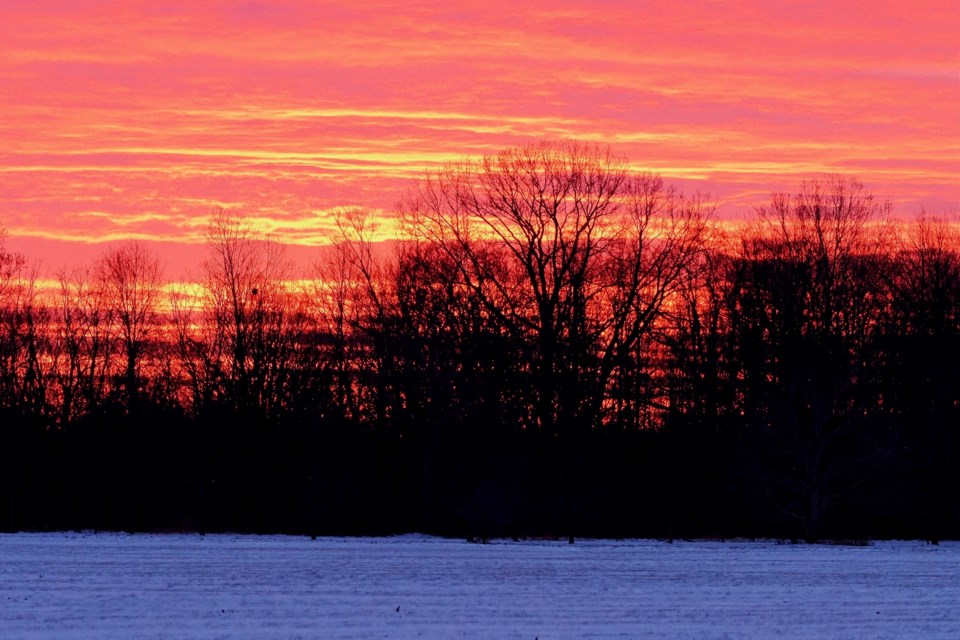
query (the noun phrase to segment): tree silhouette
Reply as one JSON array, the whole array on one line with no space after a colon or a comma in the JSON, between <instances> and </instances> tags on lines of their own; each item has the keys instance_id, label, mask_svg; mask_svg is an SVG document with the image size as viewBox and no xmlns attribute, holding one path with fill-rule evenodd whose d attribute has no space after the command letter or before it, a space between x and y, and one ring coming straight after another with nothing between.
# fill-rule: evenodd
<instances>
[{"instance_id":1,"label":"tree silhouette","mask_svg":"<svg viewBox=\"0 0 960 640\"><path fill-rule=\"evenodd\" d=\"M373 212L344 207L308 281L240 211L214 211L207 233L207 257L197 283L163 284L158 261L142 242L113 246L92 264L46 272L0 246L0 528L91 528L383 533L414 530L484 539L497 535L770 536L795 538L950 537L960 536L960 380L960 243L954 221L923 215L911 224L887 224L888 205L873 199L856 180L832 176L808 181L794 194L773 194L749 225L713 224L708 200L674 191L654 175L634 173L604 146L546 141L447 166L421 177L398 207L399 235L385 242Z\"/></svg>"},{"instance_id":2,"label":"tree silhouette","mask_svg":"<svg viewBox=\"0 0 960 640\"><path fill-rule=\"evenodd\" d=\"M521 361L527 364L527 425L560 438L566 458L562 482L567 503L573 503L584 440L602 423L612 380L629 362L643 337L650 332L665 302L685 273L684 266L698 251L707 213L698 199L687 199L665 187L657 176L628 174L625 163L608 149L571 142L537 144L511 149L473 163L454 164L422 178L401 209L416 241L437 247L458 271L458 283L517 344L525 345Z\"/></svg>"},{"instance_id":3,"label":"tree silhouette","mask_svg":"<svg viewBox=\"0 0 960 640\"><path fill-rule=\"evenodd\" d=\"M98 260L95 267L97 282L103 293L103 302L114 334L119 341L123 359L122 387L127 410L134 413L138 410L144 382L142 372L145 357L158 327L158 309L163 275L160 261L142 243L132 241L109 250Z\"/></svg>"},{"instance_id":4,"label":"tree silhouette","mask_svg":"<svg viewBox=\"0 0 960 640\"><path fill-rule=\"evenodd\" d=\"M960 375L956 366L960 358L960 237L946 219L933 217L924 213L912 224L900 228L895 247L895 258L884 272L890 292L891 311L886 329L880 383L885 402L903 423L900 436L908 456L901 462L913 471L901 484L910 490L896 496L897 502L915 510L914 518L932 530L943 530L960 510L960 494L957 462L960 455L960 433L955 426L960 423Z\"/></svg>"},{"instance_id":5,"label":"tree silhouette","mask_svg":"<svg viewBox=\"0 0 960 640\"><path fill-rule=\"evenodd\" d=\"M223 388L219 395L240 411L248 411L265 418L277 416L294 390L290 384L304 318L296 297L285 286L290 274L290 266L280 245L258 235L240 213L221 210L213 215L207 234L209 257L204 264L205 282L205 311L215 328L210 336L214 341L208 354L209 365L219 367L218 378Z\"/></svg>"},{"instance_id":6,"label":"tree silhouette","mask_svg":"<svg viewBox=\"0 0 960 640\"><path fill-rule=\"evenodd\" d=\"M869 381L868 370L885 301L879 275L883 260L880 245L870 240L868 224L882 215L887 205L875 202L857 182L841 178L805 182L797 195L775 194L769 205L759 208L759 233L746 239L734 282L732 321L735 373L743 388L744 410L753 429L751 437L769 444L765 456L758 459L765 467L757 477L779 512L795 520L806 538L816 537L827 516L835 514L845 498L876 471L873 460L866 458L873 435L869 424L880 403Z\"/></svg>"},{"instance_id":7,"label":"tree silhouette","mask_svg":"<svg viewBox=\"0 0 960 640\"><path fill-rule=\"evenodd\" d=\"M98 409L106 399L109 387L114 348L110 325L111 313L104 297L104 290L97 283L89 268L61 269L56 273L57 289L54 302L55 338L58 349L59 423L64 428L75 420Z\"/></svg>"},{"instance_id":8,"label":"tree silhouette","mask_svg":"<svg viewBox=\"0 0 960 640\"><path fill-rule=\"evenodd\" d=\"M450 166L422 179L402 209L418 239L438 246L459 269L460 282L506 330L530 346L533 425L548 432L566 433L597 427L614 366L637 345L684 272L683 266L698 250L706 215L701 203L665 189L657 176L630 176L623 161L604 148L566 142L537 144L508 150L473 163Z\"/></svg>"}]
</instances>

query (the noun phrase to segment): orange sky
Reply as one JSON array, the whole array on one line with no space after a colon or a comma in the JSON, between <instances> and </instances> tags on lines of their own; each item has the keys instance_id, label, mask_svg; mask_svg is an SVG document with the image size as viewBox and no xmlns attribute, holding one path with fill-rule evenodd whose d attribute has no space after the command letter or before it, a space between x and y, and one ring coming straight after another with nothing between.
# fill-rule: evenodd
<instances>
[{"instance_id":1,"label":"orange sky","mask_svg":"<svg viewBox=\"0 0 960 640\"><path fill-rule=\"evenodd\" d=\"M113 1L3 0L0 18L0 224L11 233L7 244L53 267L87 260L103 251L103 242L132 237L153 241L175 275L203 258L202 234L209 212L217 206L241 207L285 241L308 246L320 242L333 207L363 204L387 217L414 177L428 166L540 139L567 137L608 143L638 167L661 172L669 183L714 194L724 215L742 215L774 190L794 190L802 178L830 171L856 176L900 213L960 211L960 2L949 1L791 2L562 1L558 2L378 2L117 0Z\"/></svg>"}]
</instances>

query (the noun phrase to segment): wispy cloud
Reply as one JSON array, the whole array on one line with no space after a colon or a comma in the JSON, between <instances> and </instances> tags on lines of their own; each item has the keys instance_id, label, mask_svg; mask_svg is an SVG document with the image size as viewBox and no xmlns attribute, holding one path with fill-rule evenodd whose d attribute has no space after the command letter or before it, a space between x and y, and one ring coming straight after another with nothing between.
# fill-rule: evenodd
<instances>
[{"instance_id":1,"label":"wispy cloud","mask_svg":"<svg viewBox=\"0 0 960 640\"><path fill-rule=\"evenodd\" d=\"M167 0L63 4L53 0L8 0L0 27L0 222L17 238L53 239L64 244L101 242L126 235L195 245L211 210L223 206L246 208L262 227L295 244L321 242L325 216L336 207L362 204L389 220L394 203L421 171L455 160L546 137L570 137L611 144L638 168L657 170L682 187L712 193L728 212L747 209L772 190L790 189L809 174L839 172L857 176L901 211L960 209L960 7L953 1L847 3L734 1L697 3L563 0L557 3L419 2L409 6L386 2L216 1L188 4Z\"/></svg>"}]
</instances>

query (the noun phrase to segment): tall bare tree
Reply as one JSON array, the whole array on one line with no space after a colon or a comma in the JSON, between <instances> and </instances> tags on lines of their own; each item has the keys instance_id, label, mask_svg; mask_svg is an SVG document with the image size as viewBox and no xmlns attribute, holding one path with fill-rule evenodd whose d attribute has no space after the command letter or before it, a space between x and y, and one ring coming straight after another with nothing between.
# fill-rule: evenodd
<instances>
[{"instance_id":1,"label":"tall bare tree","mask_svg":"<svg viewBox=\"0 0 960 640\"><path fill-rule=\"evenodd\" d=\"M119 340L124 358L122 384L126 401L131 412L137 408L142 392L143 379L142 369L153 334L158 331L158 305L160 301L163 272L159 259L140 242L131 241L107 251L96 263L97 280L104 293L114 329Z\"/></svg>"},{"instance_id":2,"label":"tall bare tree","mask_svg":"<svg viewBox=\"0 0 960 640\"><path fill-rule=\"evenodd\" d=\"M204 265L207 310L216 328L214 339L217 343L210 352L220 367L226 394L239 409L252 409L270 416L283 409L294 390L291 376L302 342L305 318L300 299L290 288L291 267L280 244L263 237L253 229L248 219L238 212L219 210L213 216L206 236L210 254Z\"/></svg>"},{"instance_id":3,"label":"tall bare tree","mask_svg":"<svg viewBox=\"0 0 960 640\"><path fill-rule=\"evenodd\" d=\"M382 335L381 328L391 302L383 260L374 250L374 239L379 227L369 212L361 208L346 208L335 211L335 231L330 234L330 244L315 265L311 294L320 332L328 342L321 365L330 368L333 400L342 417L355 422L378 421L382 423L386 417L387 393L383 383L383 351L377 349L375 343Z\"/></svg>"},{"instance_id":4,"label":"tall bare tree","mask_svg":"<svg viewBox=\"0 0 960 640\"><path fill-rule=\"evenodd\" d=\"M885 259L884 248L870 223L882 221L890 205L875 200L856 180L834 176L803 183L797 194L774 194L769 204L758 209L759 229L744 240L743 256L735 270L730 310L734 350L731 357L745 403L741 409L758 429L752 435L770 442L766 467L758 476L780 513L793 519L807 537L815 537L829 516L837 514L841 502L870 477L875 467L866 454L870 435L864 427L880 403L869 383L866 368L871 361L884 300L880 276Z\"/></svg>"},{"instance_id":5,"label":"tall bare tree","mask_svg":"<svg viewBox=\"0 0 960 640\"><path fill-rule=\"evenodd\" d=\"M53 310L56 330L54 335L56 342L57 375L59 390L59 423L64 426L81 416L92 411L103 402L108 392L115 345L111 341L111 312L103 291L89 268L70 269L62 268L56 274L58 288L53 299Z\"/></svg>"},{"instance_id":6,"label":"tall bare tree","mask_svg":"<svg viewBox=\"0 0 960 640\"><path fill-rule=\"evenodd\" d=\"M885 407L900 417L902 437L909 455L905 465L911 469L916 488L900 497L916 509L916 517L928 531L944 530L956 512L955 505L960 504L960 429L960 373L957 366L960 354L960 222L922 213L916 221L898 226L894 257L887 270L891 311L880 373Z\"/></svg>"},{"instance_id":7,"label":"tall bare tree","mask_svg":"<svg viewBox=\"0 0 960 640\"><path fill-rule=\"evenodd\" d=\"M8 408L12 408L23 415L42 420L47 417L50 407L50 388L53 377L54 361L51 357L50 332L50 312L40 299L39 278L39 267L29 265L17 256L11 256L8 260L0 285L2 295L0 310L0 401Z\"/></svg>"},{"instance_id":8,"label":"tall bare tree","mask_svg":"<svg viewBox=\"0 0 960 640\"><path fill-rule=\"evenodd\" d=\"M401 210L417 240L438 245L458 267L462 283L508 331L531 345L533 394L531 412L535 425L549 432L590 429L600 423L611 376L650 329L668 294L678 286L686 264L699 249L707 208L697 199L688 199L665 187L658 176L630 174L625 162L606 148L571 142L556 142L514 148L476 161L449 166L422 179Z\"/></svg>"}]
</instances>

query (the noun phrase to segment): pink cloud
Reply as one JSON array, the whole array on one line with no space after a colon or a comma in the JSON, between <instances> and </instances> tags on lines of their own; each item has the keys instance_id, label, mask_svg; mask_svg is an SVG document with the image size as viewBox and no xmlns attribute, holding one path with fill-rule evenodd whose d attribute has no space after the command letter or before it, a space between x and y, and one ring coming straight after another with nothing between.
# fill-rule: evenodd
<instances>
[{"instance_id":1,"label":"pink cloud","mask_svg":"<svg viewBox=\"0 0 960 640\"><path fill-rule=\"evenodd\" d=\"M284 223L345 205L362 204L388 215L417 172L450 160L546 137L576 137L610 144L637 165L657 170L682 187L712 192L734 212L746 210L772 190L791 189L810 173L839 172L855 175L902 211L960 209L960 9L954 1L913 3L711 2L689 7L677 2L562 2L556 3L424 2L403 8L395 3L281 2L148 2L70 3L16 0L5 4L0 40L0 220L14 238L55 238L66 246L127 234L195 247L196 232L213 205L243 206ZM302 223L289 233L290 242L311 243L317 236ZM70 250L57 250L52 258L70 257Z\"/></svg>"}]
</instances>

